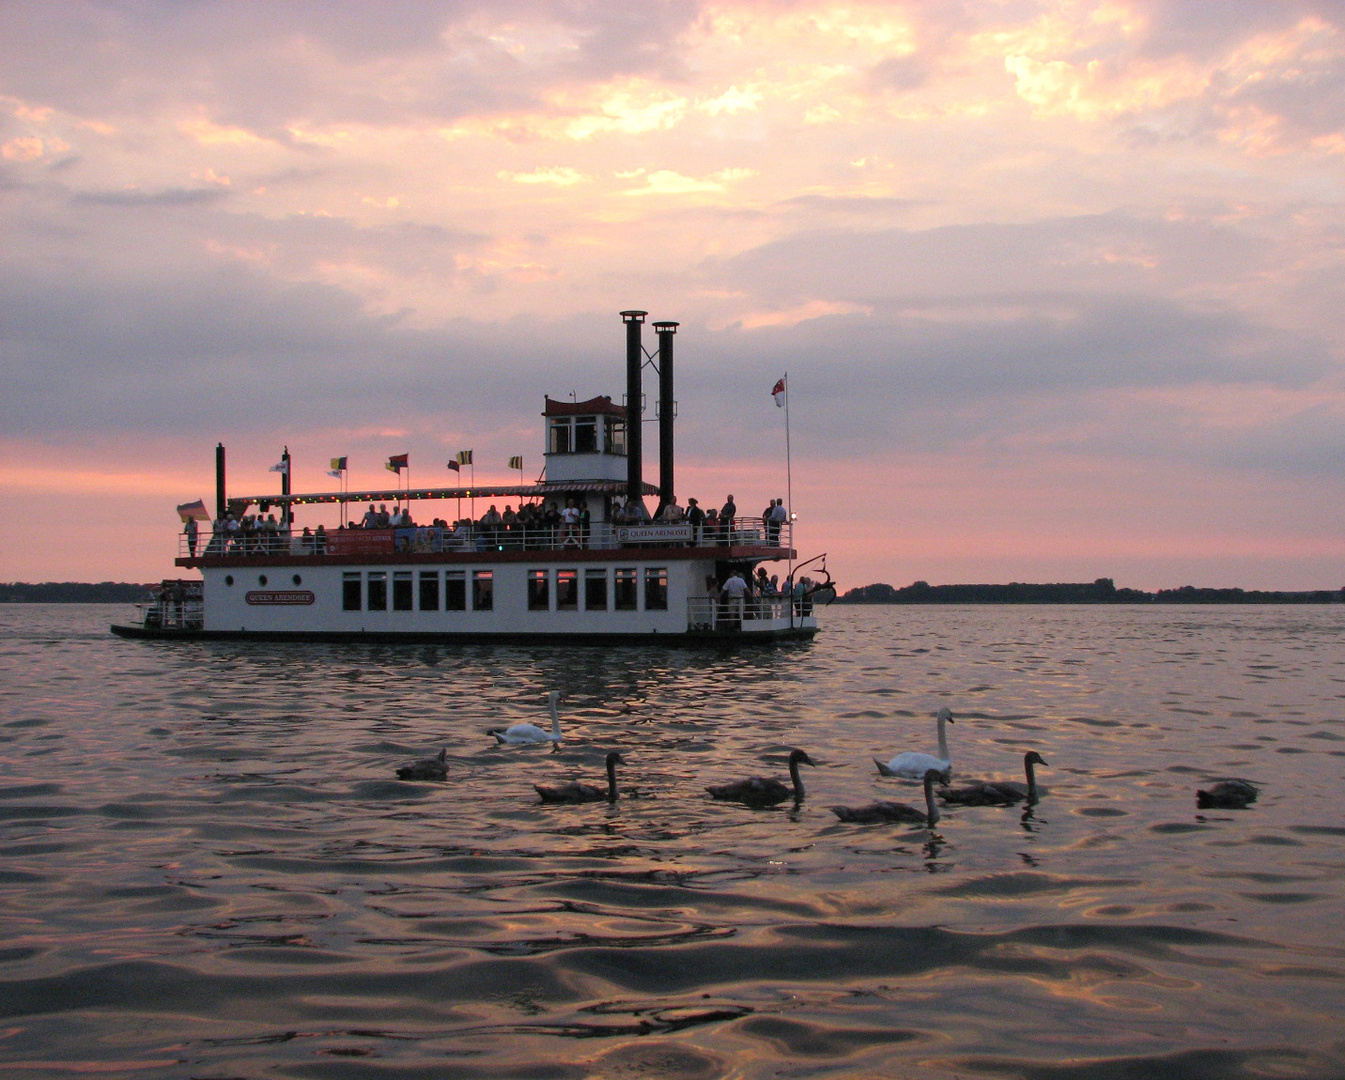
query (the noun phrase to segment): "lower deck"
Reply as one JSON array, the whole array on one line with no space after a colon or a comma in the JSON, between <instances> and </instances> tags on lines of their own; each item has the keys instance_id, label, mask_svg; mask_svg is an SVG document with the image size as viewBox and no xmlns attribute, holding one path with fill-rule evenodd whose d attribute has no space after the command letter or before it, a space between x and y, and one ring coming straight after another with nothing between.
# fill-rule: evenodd
<instances>
[{"instance_id":1,"label":"lower deck","mask_svg":"<svg viewBox=\"0 0 1345 1080\"><path fill-rule=\"evenodd\" d=\"M807 638L817 631L811 603L802 595L753 594L738 600L723 599L720 584L733 569L750 572L751 560L688 557L685 549L647 549L595 559L592 553L538 553L531 557L436 560L252 560L201 566L202 582L168 583L137 625L113 628L123 636L386 640L433 640L464 637L490 639L634 640L664 638Z\"/></svg>"}]
</instances>

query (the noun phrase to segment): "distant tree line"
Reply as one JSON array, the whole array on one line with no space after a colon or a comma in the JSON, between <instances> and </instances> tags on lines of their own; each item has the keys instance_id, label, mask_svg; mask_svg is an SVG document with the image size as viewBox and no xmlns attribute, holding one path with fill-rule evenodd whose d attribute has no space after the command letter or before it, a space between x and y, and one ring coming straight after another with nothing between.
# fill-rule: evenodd
<instances>
[{"instance_id":1,"label":"distant tree line","mask_svg":"<svg viewBox=\"0 0 1345 1080\"><path fill-rule=\"evenodd\" d=\"M16 583L0 583L0 603L133 603L145 600L153 585L146 584L103 582L97 583L51 582L38 584Z\"/></svg>"},{"instance_id":2,"label":"distant tree line","mask_svg":"<svg viewBox=\"0 0 1345 1080\"><path fill-rule=\"evenodd\" d=\"M946 604L969 603L994 604L1068 604L1139 603L1246 604L1268 603L1287 604L1345 603L1345 590L1283 591L1244 590L1239 588L1198 588L1191 586L1149 592L1128 588L1116 588L1112 578L1100 578L1091 583L1005 584L960 584L933 586L922 580L901 588L879 583L849 590L838 597L836 603L869 604Z\"/></svg>"}]
</instances>

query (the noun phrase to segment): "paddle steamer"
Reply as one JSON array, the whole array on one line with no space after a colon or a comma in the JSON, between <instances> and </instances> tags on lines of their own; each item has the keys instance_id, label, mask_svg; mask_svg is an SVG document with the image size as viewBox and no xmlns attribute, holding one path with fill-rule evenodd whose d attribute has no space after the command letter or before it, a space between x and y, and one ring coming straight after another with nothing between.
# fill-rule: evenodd
<instances>
[{"instance_id":1,"label":"paddle steamer","mask_svg":"<svg viewBox=\"0 0 1345 1080\"><path fill-rule=\"evenodd\" d=\"M201 576L165 580L134 622L110 628L123 637L402 640L489 639L759 641L808 638L817 632L812 590L830 584L823 557L809 562L824 579L815 585L799 574L791 514L778 523L740 516L714 529L665 519L664 508L675 503L674 478L673 322L654 322L658 348L646 354L641 337L646 311L625 311L627 385L624 405L604 395L580 402L544 399L545 470L536 484L380 489L300 494L291 491L288 452L282 457L279 493L243 496L226 494L224 446L216 447L216 525L194 540L183 535L176 566ZM647 360L658 371L659 486L644 483L642 472L642 376ZM505 502L555 510L551 524L460 518L451 527L437 509ZM725 596L725 584L735 574L751 580L763 564L776 570L779 592L754 591L741 601ZM416 524L360 528L364 506L405 506ZM313 530L297 523L308 507L339 503L348 527ZM233 528L254 509L281 515L276 529L249 533ZM580 505L587 509L580 522L553 520ZM651 515L644 500L658 500Z\"/></svg>"}]
</instances>

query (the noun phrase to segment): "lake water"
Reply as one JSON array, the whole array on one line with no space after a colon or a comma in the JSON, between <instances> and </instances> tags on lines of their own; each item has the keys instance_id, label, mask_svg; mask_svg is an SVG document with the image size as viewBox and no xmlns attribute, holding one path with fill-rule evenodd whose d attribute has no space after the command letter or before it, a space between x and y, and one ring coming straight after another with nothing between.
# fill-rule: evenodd
<instances>
[{"instance_id":1,"label":"lake water","mask_svg":"<svg viewBox=\"0 0 1345 1080\"><path fill-rule=\"evenodd\" d=\"M0 1074L186 1078L655 1077L1131 1078L1345 1077L1345 607L830 607L814 643L735 652L639 648L131 643L106 633L122 607L34 605L0 608ZM960 777L1020 776L1024 750L1042 752L1047 793L1035 808L950 809L936 827L842 825L827 807L889 797L920 803L915 784L879 777L870 758L935 747L934 712L952 708L951 751ZM781 775L793 746L815 757L803 806L758 810L710 801L703 786L752 774ZM605 751L620 749L634 796L614 806L539 807L531 782L600 777ZM545 718L545 691L558 688L567 739L562 752L495 746L488 727ZM1261 800L1244 811L1197 811L1195 788L1225 775L1261 784ZM448 747L448 783L399 783L395 766Z\"/></svg>"}]
</instances>

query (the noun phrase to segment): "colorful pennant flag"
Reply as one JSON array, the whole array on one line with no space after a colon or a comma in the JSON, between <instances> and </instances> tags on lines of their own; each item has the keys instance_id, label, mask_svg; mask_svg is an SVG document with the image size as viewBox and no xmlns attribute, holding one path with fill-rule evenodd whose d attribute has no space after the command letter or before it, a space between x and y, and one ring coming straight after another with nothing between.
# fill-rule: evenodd
<instances>
[{"instance_id":1,"label":"colorful pennant flag","mask_svg":"<svg viewBox=\"0 0 1345 1080\"><path fill-rule=\"evenodd\" d=\"M523 467L523 460L522 456L514 456L509 459L509 468L522 471Z\"/></svg>"},{"instance_id":2,"label":"colorful pennant flag","mask_svg":"<svg viewBox=\"0 0 1345 1080\"><path fill-rule=\"evenodd\" d=\"M451 460L446 463L446 467L450 470L456 472L460 472L460 466L457 460Z\"/></svg>"},{"instance_id":3,"label":"colorful pennant flag","mask_svg":"<svg viewBox=\"0 0 1345 1080\"><path fill-rule=\"evenodd\" d=\"M457 458L457 462L461 465L473 465L473 450L463 450L458 453Z\"/></svg>"},{"instance_id":4,"label":"colorful pennant flag","mask_svg":"<svg viewBox=\"0 0 1345 1080\"><path fill-rule=\"evenodd\" d=\"M330 469L337 472L343 471L347 469L347 457L342 456L330 459Z\"/></svg>"},{"instance_id":5,"label":"colorful pennant flag","mask_svg":"<svg viewBox=\"0 0 1345 1080\"><path fill-rule=\"evenodd\" d=\"M777 382L771 392L774 398L777 407L782 407L784 403L783 398L786 392L786 380L783 376Z\"/></svg>"},{"instance_id":6,"label":"colorful pennant flag","mask_svg":"<svg viewBox=\"0 0 1345 1080\"><path fill-rule=\"evenodd\" d=\"M402 468L408 467L408 454L391 455L385 467L390 471L393 471L399 474Z\"/></svg>"},{"instance_id":7,"label":"colorful pennant flag","mask_svg":"<svg viewBox=\"0 0 1345 1080\"><path fill-rule=\"evenodd\" d=\"M203 500L198 500L192 503L177 505L177 511L184 522L190 519L210 520L210 516Z\"/></svg>"},{"instance_id":8,"label":"colorful pennant flag","mask_svg":"<svg viewBox=\"0 0 1345 1080\"><path fill-rule=\"evenodd\" d=\"M270 467L269 471L288 474L289 470L289 464L287 460L282 460L282 461Z\"/></svg>"}]
</instances>

